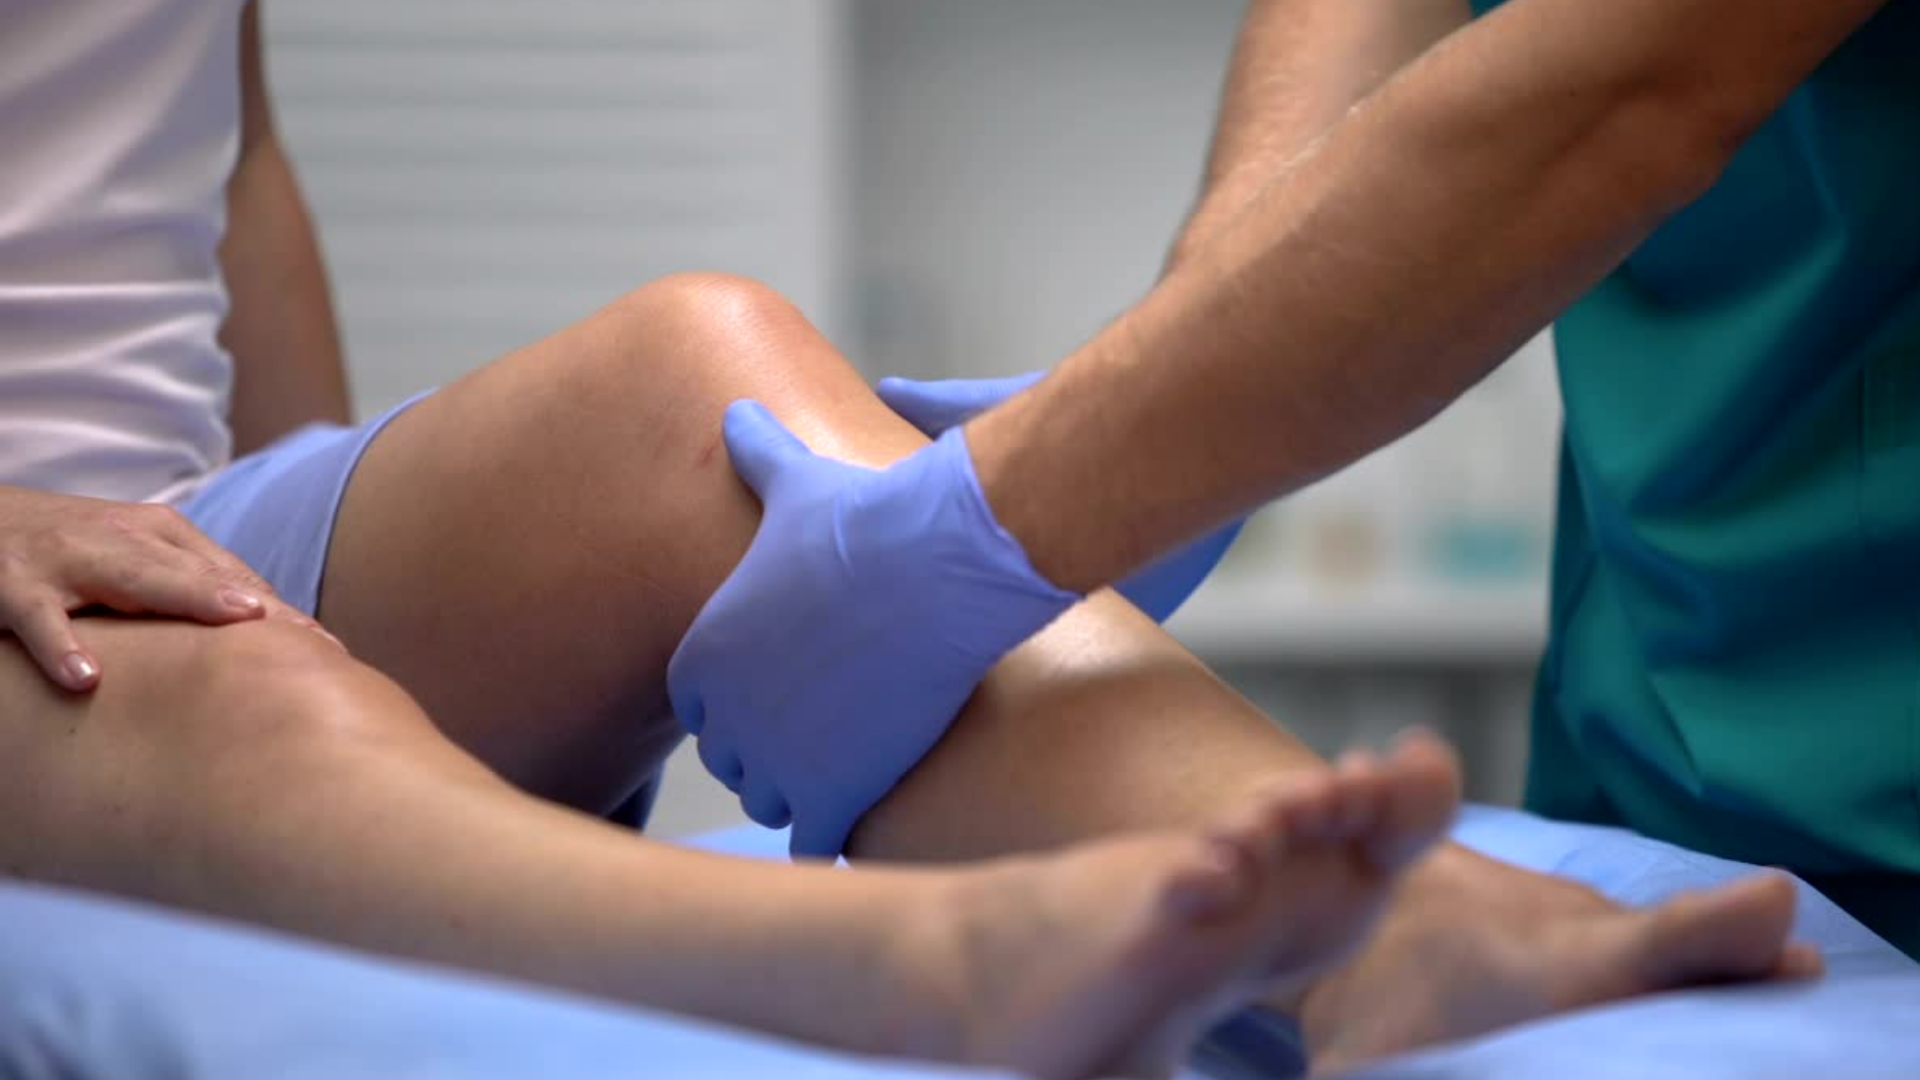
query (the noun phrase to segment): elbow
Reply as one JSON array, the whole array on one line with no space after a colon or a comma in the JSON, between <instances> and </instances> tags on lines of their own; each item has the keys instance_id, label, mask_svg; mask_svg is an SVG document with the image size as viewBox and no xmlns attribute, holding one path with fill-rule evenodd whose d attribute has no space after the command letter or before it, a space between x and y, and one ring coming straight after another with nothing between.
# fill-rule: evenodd
<instances>
[{"instance_id":1,"label":"elbow","mask_svg":"<svg viewBox=\"0 0 1920 1080\"><path fill-rule=\"evenodd\" d=\"M1679 77L1648 81L1624 97L1601 132L1607 157L1619 164L1612 181L1662 219L1699 198L1717 183L1743 147L1767 119L1777 102L1757 101L1693 72Z\"/></svg>"}]
</instances>

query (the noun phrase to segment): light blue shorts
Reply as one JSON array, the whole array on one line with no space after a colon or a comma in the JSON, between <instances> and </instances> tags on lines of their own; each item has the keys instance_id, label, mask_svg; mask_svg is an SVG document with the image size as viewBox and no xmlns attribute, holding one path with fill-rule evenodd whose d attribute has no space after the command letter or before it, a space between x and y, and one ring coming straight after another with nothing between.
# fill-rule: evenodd
<instances>
[{"instance_id":1,"label":"light blue shorts","mask_svg":"<svg viewBox=\"0 0 1920 1080\"><path fill-rule=\"evenodd\" d=\"M316 614L329 543L347 484L367 448L394 418L429 395L431 391L417 395L368 422L352 427L325 423L307 425L253 454L242 457L214 475L179 509L214 541L241 558L289 604L312 616Z\"/></svg>"},{"instance_id":2,"label":"light blue shorts","mask_svg":"<svg viewBox=\"0 0 1920 1080\"><path fill-rule=\"evenodd\" d=\"M316 617L328 549L341 501L353 473L366 450L392 420L431 394L429 390L360 425L313 424L293 432L262 450L239 459L216 474L180 507L181 511L215 542L237 555L272 586L284 601ZM636 828L643 827L659 788L657 776L609 816L610 820Z\"/></svg>"}]
</instances>

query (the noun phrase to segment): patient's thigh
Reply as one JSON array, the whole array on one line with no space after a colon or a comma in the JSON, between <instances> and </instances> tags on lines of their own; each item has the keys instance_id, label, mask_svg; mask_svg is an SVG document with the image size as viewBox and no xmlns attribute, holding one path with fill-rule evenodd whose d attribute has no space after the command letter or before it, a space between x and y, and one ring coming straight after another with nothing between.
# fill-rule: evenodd
<instances>
[{"instance_id":1,"label":"patient's thigh","mask_svg":"<svg viewBox=\"0 0 1920 1080\"><path fill-rule=\"evenodd\" d=\"M721 414L735 398L758 397L820 451L875 464L907 453L925 441L875 399L864 380L797 310L762 285L717 275L685 275L647 285L584 321L482 368L406 412L374 442L350 483L327 560L319 617L361 656L408 688L459 743L524 787L587 809L604 812L653 772L680 736L666 706L664 668L692 616L742 555L758 523L759 505L734 475L721 442Z\"/></svg>"}]
</instances>

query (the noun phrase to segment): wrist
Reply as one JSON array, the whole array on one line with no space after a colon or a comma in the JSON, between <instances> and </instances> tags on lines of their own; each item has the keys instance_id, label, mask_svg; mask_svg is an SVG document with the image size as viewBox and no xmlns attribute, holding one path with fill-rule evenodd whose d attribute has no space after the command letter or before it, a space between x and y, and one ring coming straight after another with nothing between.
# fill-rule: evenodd
<instances>
[{"instance_id":1,"label":"wrist","mask_svg":"<svg viewBox=\"0 0 1920 1080\"><path fill-rule=\"evenodd\" d=\"M1059 612L1085 598L1084 593L1060 586L1035 563L1022 539L1003 523L988 492L986 479L968 433L969 426L952 428L937 440L938 450L947 456L956 508L967 524L962 534L971 538L972 556L980 562L974 570L984 570L1032 595L1041 607L1056 604ZM989 457L988 461L998 464L999 459Z\"/></svg>"},{"instance_id":2,"label":"wrist","mask_svg":"<svg viewBox=\"0 0 1920 1080\"><path fill-rule=\"evenodd\" d=\"M1052 583L1056 578L1043 567L1045 551L1035 544L1035 532L1023 513L1023 497L1015 463L1017 449L1014 445L1017 428L1005 422L1005 415L1021 407L1017 402L1004 405L942 435L942 440L956 440L964 456L964 466L980 511L992 524L993 529L1021 551L1022 557L1040 577Z\"/></svg>"}]
</instances>

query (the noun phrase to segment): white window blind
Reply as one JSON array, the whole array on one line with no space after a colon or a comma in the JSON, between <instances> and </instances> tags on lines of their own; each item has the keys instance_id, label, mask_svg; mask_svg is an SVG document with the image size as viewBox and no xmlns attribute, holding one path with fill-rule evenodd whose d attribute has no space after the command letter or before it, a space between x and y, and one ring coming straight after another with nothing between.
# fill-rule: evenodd
<instances>
[{"instance_id":1,"label":"white window blind","mask_svg":"<svg viewBox=\"0 0 1920 1080\"><path fill-rule=\"evenodd\" d=\"M575 321L644 280L681 269L719 269L768 280L829 329L837 317L840 69L845 30L837 0L332 0L267 7L269 65L282 130L318 220L339 302L361 410L375 410Z\"/></svg>"}]
</instances>

